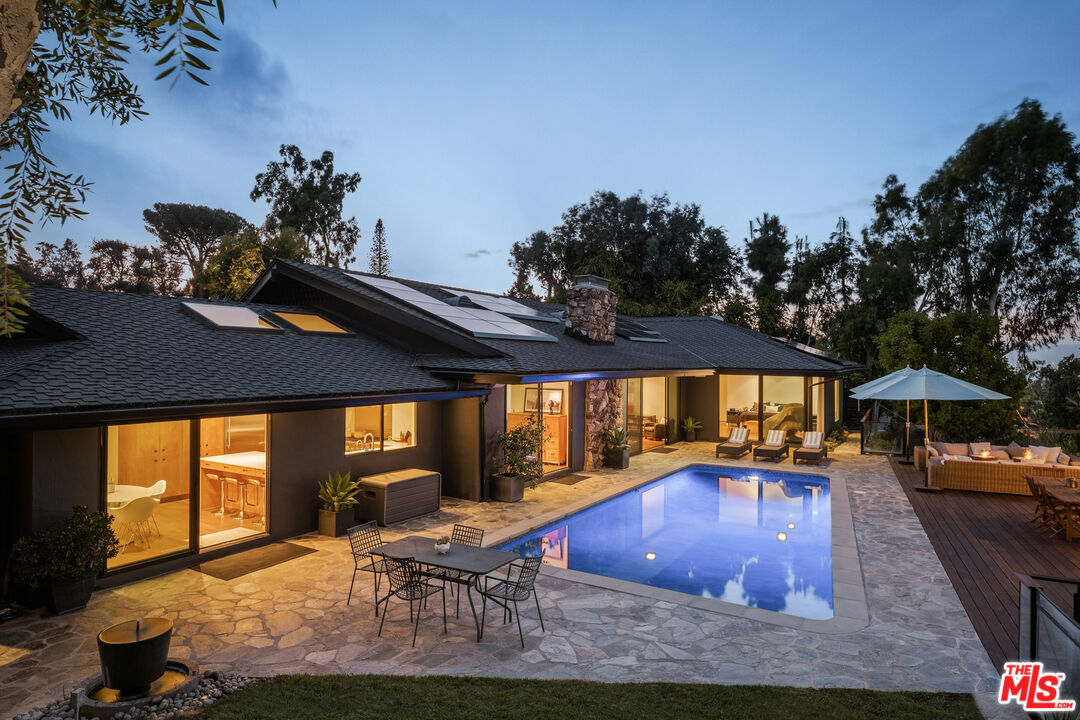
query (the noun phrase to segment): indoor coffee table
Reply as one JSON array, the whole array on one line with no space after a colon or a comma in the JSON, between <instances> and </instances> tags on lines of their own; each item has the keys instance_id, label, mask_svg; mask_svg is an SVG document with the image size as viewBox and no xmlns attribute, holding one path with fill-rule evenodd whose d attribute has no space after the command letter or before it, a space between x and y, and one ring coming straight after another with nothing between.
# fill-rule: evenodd
<instances>
[{"instance_id":1,"label":"indoor coffee table","mask_svg":"<svg viewBox=\"0 0 1080 720\"><path fill-rule=\"evenodd\" d=\"M400 558L412 557L420 564L440 569L453 570L472 576L472 580L465 584L470 607L473 615L477 633L477 642L480 642L480 619L476 612L471 592L472 587L477 578L500 568L520 558L517 553L490 548L478 548L451 543L451 550L445 554L438 554L435 549L436 538L412 535L383 545L378 548L371 550L371 554Z\"/></svg>"}]
</instances>

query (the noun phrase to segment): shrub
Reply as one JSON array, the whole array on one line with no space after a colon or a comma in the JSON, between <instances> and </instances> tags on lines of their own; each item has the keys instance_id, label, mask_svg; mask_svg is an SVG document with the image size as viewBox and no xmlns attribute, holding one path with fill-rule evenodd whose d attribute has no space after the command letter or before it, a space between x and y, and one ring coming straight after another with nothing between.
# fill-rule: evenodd
<instances>
[{"instance_id":1,"label":"shrub","mask_svg":"<svg viewBox=\"0 0 1080 720\"><path fill-rule=\"evenodd\" d=\"M335 512L358 504L355 496L359 490L358 484L351 480L351 473L342 474L338 473L328 475L328 481L319 485L318 498L323 502L323 509Z\"/></svg>"},{"instance_id":2,"label":"shrub","mask_svg":"<svg viewBox=\"0 0 1080 720\"><path fill-rule=\"evenodd\" d=\"M104 570L107 560L119 554L119 543L111 525L112 517L105 511L89 512L85 506L75 506L71 517L62 524L19 539L12 548L11 557L13 577L17 584L31 591L43 581L69 582L82 579L91 574L95 575Z\"/></svg>"}]
</instances>

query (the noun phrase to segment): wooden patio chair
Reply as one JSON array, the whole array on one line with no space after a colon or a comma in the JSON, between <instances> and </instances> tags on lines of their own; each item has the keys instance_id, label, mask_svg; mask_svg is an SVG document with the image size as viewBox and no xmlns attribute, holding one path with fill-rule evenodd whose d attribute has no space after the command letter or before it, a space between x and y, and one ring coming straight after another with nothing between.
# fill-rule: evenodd
<instances>
[{"instance_id":1,"label":"wooden patio chair","mask_svg":"<svg viewBox=\"0 0 1080 720\"><path fill-rule=\"evenodd\" d=\"M1041 478L1025 475L1025 481L1030 477L1031 487L1037 501L1040 520L1039 524L1042 529L1049 529L1051 537L1065 530L1068 519L1068 511L1064 504L1054 498L1046 491L1044 483L1040 482Z\"/></svg>"},{"instance_id":2,"label":"wooden patio chair","mask_svg":"<svg viewBox=\"0 0 1080 720\"><path fill-rule=\"evenodd\" d=\"M794 451L792 457L793 465L798 463L798 461L810 462L816 465L820 463L823 459L827 457L827 449L824 443L824 433L815 431L805 433L802 446Z\"/></svg>"},{"instance_id":3,"label":"wooden patio chair","mask_svg":"<svg viewBox=\"0 0 1080 720\"><path fill-rule=\"evenodd\" d=\"M782 430L770 430L763 444L753 449L753 458L755 461L762 458L778 461L789 454L790 449L786 441L786 431Z\"/></svg>"},{"instance_id":4,"label":"wooden patio chair","mask_svg":"<svg viewBox=\"0 0 1080 720\"><path fill-rule=\"evenodd\" d=\"M752 446L748 439L749 428L738 427L731 430L729 434L729 438L724 442L716 445L716 458L723 454L730 457L737 458L750 451Z\"/></svg>"}]
</instances>

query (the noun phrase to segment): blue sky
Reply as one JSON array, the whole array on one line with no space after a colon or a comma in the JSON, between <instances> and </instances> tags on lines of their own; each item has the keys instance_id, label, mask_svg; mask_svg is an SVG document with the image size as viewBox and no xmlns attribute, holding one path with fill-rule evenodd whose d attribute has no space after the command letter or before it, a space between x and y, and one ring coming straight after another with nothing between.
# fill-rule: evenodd
<instances>
[{"instance_id":1,"label":"blue sky","mask_svg":"<svg viewBox=\"0 0 1080 720\"><path fill-rule=\"evenodd\" d=\"M83 221L36 230L31 241L73 238L86 248L94 237L148 243L140 213L155 202L189 202L226 208L260 223L267 207L248 198L254 179L283 143L298 144L308 157L331 148L339 169L360 172L364 180L345 208L362 226L361 266L377 217L387 225L394 274L502 292L512 283L507 261L510 244L557 223L563 210L599 189L668 193L675 202L698 202L707 220L741 243L749 220L765 211L778 214L791 233L824 240L842 213L856 229L868 222L871 199L889 172L916 187L980 124L1008 112L1027 95L1080 131L1080 2L827 3L767 2L363 2L236 0L227 3L227 21L208 87L152 81L151 60L138 57L134 71L146 96L148 119L121 127L90 117L57 126L47 144L56 161L96 182Z\"/></svg>"}]
</instances>

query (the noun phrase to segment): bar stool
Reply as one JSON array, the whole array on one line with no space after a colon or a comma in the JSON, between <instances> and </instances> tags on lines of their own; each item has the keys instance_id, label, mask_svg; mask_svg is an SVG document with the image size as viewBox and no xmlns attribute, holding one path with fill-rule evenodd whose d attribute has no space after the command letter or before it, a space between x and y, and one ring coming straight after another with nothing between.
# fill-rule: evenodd
<instances>
[{"instance_id":1,"label":"bar stool","mask_svg":"<svg viewBox=\"0 0 1080 720\"><path fill-rule=\"evenodd\" d=\"M240 488L241 480L235 477L227 476L223 477L222 493L223 511L226 502L231 503L240 503L240 511L239 520L243 517L242 497ZM235 498L229 491L230 488L235 490Z\"/></svg>"},{"instance_id":2,"label":"bar stool","mask_svg":"<svg viewBox=\"0 0 1080 720\"><path fill-rule=\"evenodd\" d=\"M264 515L256 510L260 507L264 488L264 481L257 477L244 478L247 482L243 484L243 499L242 508L247 507L255 508L256 512L241 516L241 519L248 517L253 517L257 518L254 524L261 526L264 524ZM248 499L248 489L253 488L255 498L253 502Z\"/></svg>"},{"instance_id":3,"label":"bar stool","mask_svg":"<svg viewBox=\"0 0 1080 720\"><path fill-rule=\"evenodd\" d=\"M219 489L220 502L220 506L218 510L211 514L218 517L223 517L225 514L225 509L224 505L225 501L224 485L219 475L211 473L206 473L204 476L207 480L216 481Z\"/></svg>"}]
</instances>

